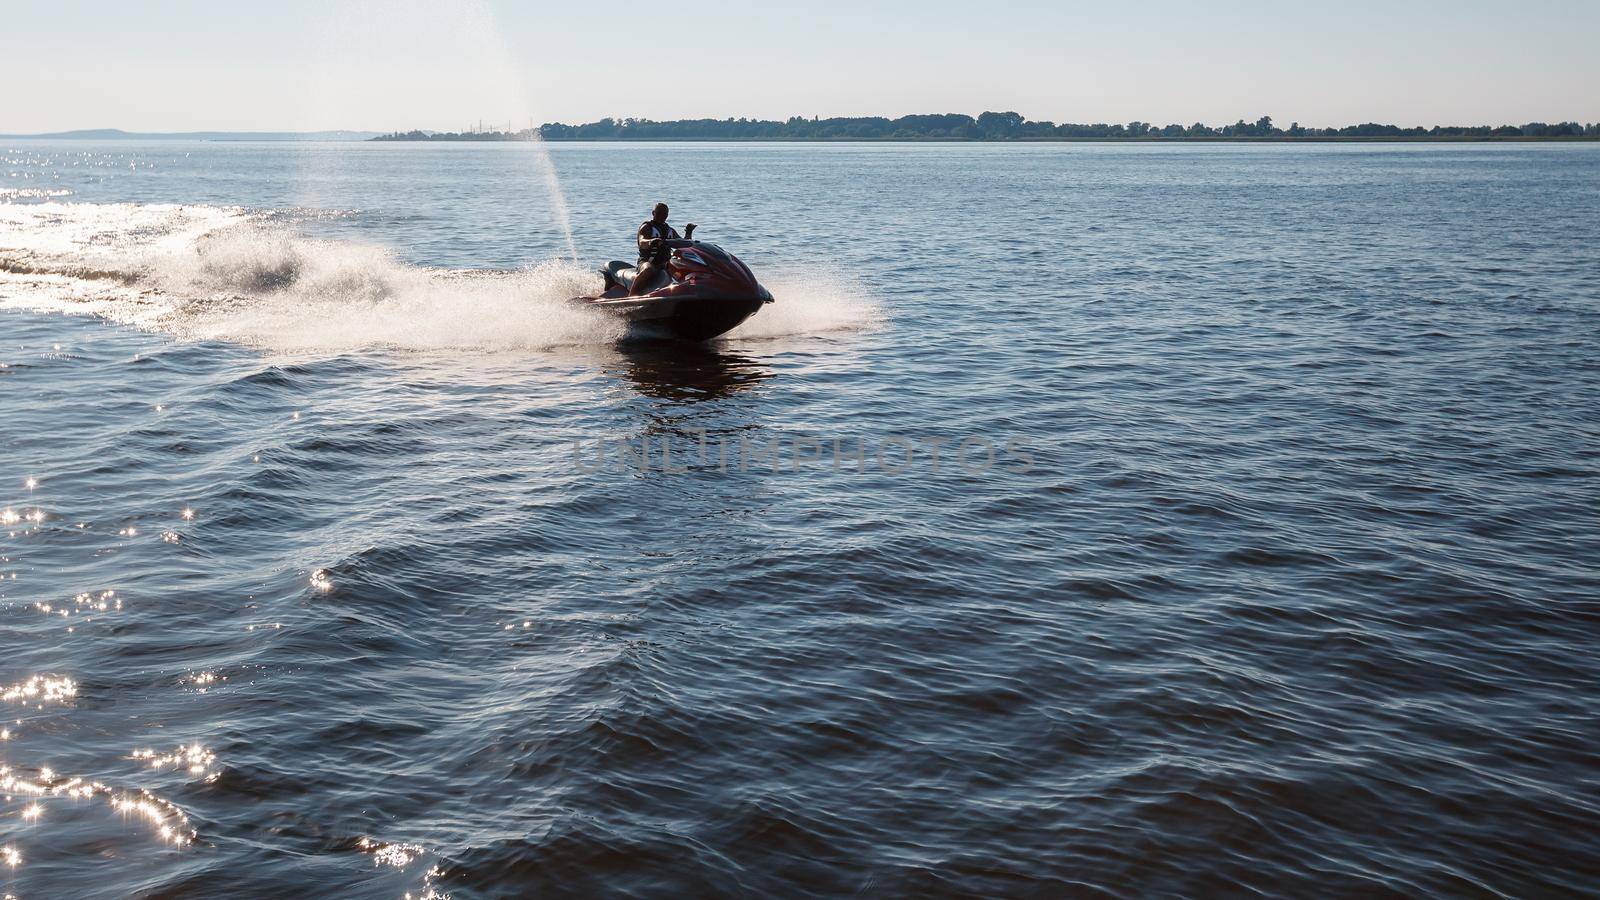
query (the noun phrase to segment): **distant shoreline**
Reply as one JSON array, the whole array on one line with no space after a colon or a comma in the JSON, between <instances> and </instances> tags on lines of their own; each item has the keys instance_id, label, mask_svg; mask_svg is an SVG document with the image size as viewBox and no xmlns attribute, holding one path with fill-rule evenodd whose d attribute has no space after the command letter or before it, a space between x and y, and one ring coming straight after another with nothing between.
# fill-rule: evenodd
<instances>
[{"instance_id":1,"label":"distant shoreline","mask_svg":"<svg viewBox=\"0 0 1600 900\"><path fill-rule=\"evenodd\" d=\"M382 134L374 131L337 130L307 132L273 132L259 131L237 132L211 131L179 132L129 132L119 129L89 129L49 133L21 134L0 134L0 139L45 140L188 140L212 142L365 142Z\"/></svg>"},{"instance_id":2,"label":"distant shoreline","mask_svg":"<svg viewBox=\"0 0 1600 900\"><path fill-rule=\"evenodd\" d=\"M1096 143L1147 144L1178 143L1533 143L1579 143L1600 141L1600 135L1546 136L1422 136L1244 137L1060 137L1003 139L979 138L862 138L856 137L822 138L633 137L627 138L539 138L548 143L738 143L761 144L794 143L844 144L855 143L892 144L1007 144ZM499 137L488 135L401 137L381 136L370 138L366 142L416 142L505 143L530 142L535 138L520 136Z\"/></svg>"},{"instance_id":3,"label":"distant shoreline","mask_svg":"<svg viewBox=\"0 0 1600 900\"><path fill-rule=\"evenodd\" d=\"M1074 143L1097 144L1270 144L1433 143L1600 143L1600 135L1530 136L1526 135L1438 136L1426 135L1390 136L1342 136L1086 137L962 138L940 137L811 137L540 137L547 143L604 143L843 144L1055 144ZM65 133L61 134L0 135L0 140L110 141L191 141L217 143L331 143L412 142L465 143L527 143L536 139L523 133L439 134L357 137L339 137L284 135L263 136L248 134L122 134L113 136Z\"/></svg>"},{"instance_id":4,"label":"distant shoreline","mask_svg":"<svg viewBox=\"0 0 1600 900\"><path fill-rule=\"evenodd\" d=\"M1285 129L1274 124L1271 116L1214 127L1203 123L1158 125L1145 122L1080 124L1030 120L1015 112L986 112L976 117L954 113L903 116L895 119L880 117L809 118L793 117L785 121L740 119L699 119L664 121L607 118L579 125L551 123L519 130L475 127L456 132L398 131L376 136L373 141L532 141L853 142L1096 142L1239 141L1249 142L1446 141L1562 140L1567 141L1600 140L1600 123L1565 122L1462 126L1405 127L1371 122L1334 128L1302 127L1297 121Z\"/></svg>"},{"instance_id":5,"label":"distant shoreline","mask_svg":"<svg viewBox=\"0 0 1600 900\"><path fill-rule=\"evenodd\" d=\"M239 131L129 132L114 128L35 134L5 134L0 139L53 140L189 140L223 142L504 142L599 143L603 142L788 143L1362 143L1589 142L1600 141L1600 124L1571 121L1547 124L1406 127L1375 123L1329 128L1275 125L1270 116L1216 127L1203 124L1156 126L1146 122L1079 124L1030 121L1015 112L987 112L975 117L962 114L913 115L900 117L792 118L785 121L742 119L701 119L662 121L608 118L579 125L551 123L519 130L476 127L457 132L415 130L385 133L353 130L302 132Z\"/></svg>"}]
</instances>

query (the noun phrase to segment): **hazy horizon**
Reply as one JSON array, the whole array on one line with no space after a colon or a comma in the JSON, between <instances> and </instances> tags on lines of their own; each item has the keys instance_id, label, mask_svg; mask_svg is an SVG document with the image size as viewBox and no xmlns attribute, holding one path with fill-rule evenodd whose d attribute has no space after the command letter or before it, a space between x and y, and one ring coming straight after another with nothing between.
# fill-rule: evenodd
<instances>
[{"instance_id":1,"label":"hazy horizon","mask_svg":"<svg viewBox=\"0 0 1600 900\"><path fill-rule=\"evenodd\" d=\"M692 15L572 7L528 8L486 0L468 0L445 14L420 1L380 0L332 5L289 0L260 21L252 9L184 0L148 10L94 1L15 9L0 40L0 79L19 86L0 115L0 133L22 134L108 128L137 132L459 130L466 126L594 121L608 116L658 119L832 117L1014 110L1033 120L1223 124L1270 114L1276 122L1321 127L1374 122L1428 126L1600 120L1600 56L1584 45L1600 28L1600 7L1564 0L1408 5L1359 2L1333 9L1287 10L1256 0L1234 0L1201 11L1176 2L1147 3L1132 11L1084 3L1011 2L992 5L979 17L948 1L862 5L823 0L804 9L757 10L722 1L697 4Z\"/></svg>"}]
</instances>

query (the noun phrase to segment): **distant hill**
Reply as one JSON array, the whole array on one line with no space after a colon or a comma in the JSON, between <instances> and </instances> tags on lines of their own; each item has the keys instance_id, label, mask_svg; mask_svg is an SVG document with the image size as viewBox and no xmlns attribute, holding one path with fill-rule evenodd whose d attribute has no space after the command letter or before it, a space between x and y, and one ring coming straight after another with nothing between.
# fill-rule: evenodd
<instances>
[{"instance_id":1,"label":"distant hill","mask_svg":"<svg viewBox=\"0 0 1600 900\"><path fill-rule=\"evenodd\" d=\"M306 132L225 132L221 131L154 133L127 132L120 129L92 129L38 134L0 134L0 138L71 140L141 140L174 139L212 141L365 141L377 136L379 132L341 130Z\"/></svg>"}]
</instances>

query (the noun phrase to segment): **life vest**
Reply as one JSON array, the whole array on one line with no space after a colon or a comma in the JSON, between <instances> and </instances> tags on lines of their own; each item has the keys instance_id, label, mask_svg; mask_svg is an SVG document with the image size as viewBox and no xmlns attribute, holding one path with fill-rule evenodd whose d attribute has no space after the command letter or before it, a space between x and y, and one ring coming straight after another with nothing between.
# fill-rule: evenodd
<instances>
[{"instance_id":1,"label":"life vest","mask_svg":"<svg viewBox=\"0 0 1600 900\"><path fill-rule=\"evenodd\" d=\"M643 222L641 228L648 229L648 234L650 238L672 239L677 237L677 231L669 225L655 223L653 219Z\"/></svg>"}]
</instances>

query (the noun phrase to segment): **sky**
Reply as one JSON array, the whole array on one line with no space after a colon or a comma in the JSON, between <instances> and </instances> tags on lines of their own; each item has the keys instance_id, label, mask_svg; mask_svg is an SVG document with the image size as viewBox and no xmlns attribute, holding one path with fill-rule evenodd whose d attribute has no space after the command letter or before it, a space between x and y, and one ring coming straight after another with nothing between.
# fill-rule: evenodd
<instances>
[{"instance_id":1,"label":"sky","mask_svg":"<svg viewBox=\"0 0 1600 900\"><path fill-rule=\"evenodd\" d=\"M235 130L457 130L474 123L584 122L604 117L695 118L884 115L1015 110L1032 119L1079 122L1223 123L1269 115L1280 125L1328 126L1371 121L1409 125L1600 121L1600 0L1407 0L1158 2L817 0L776 4L753 2L640 3L381 0L275 0L271 3L175 0L0 0L0 134L114 127L132 131Z\"/></svg>"}]
</instances>

